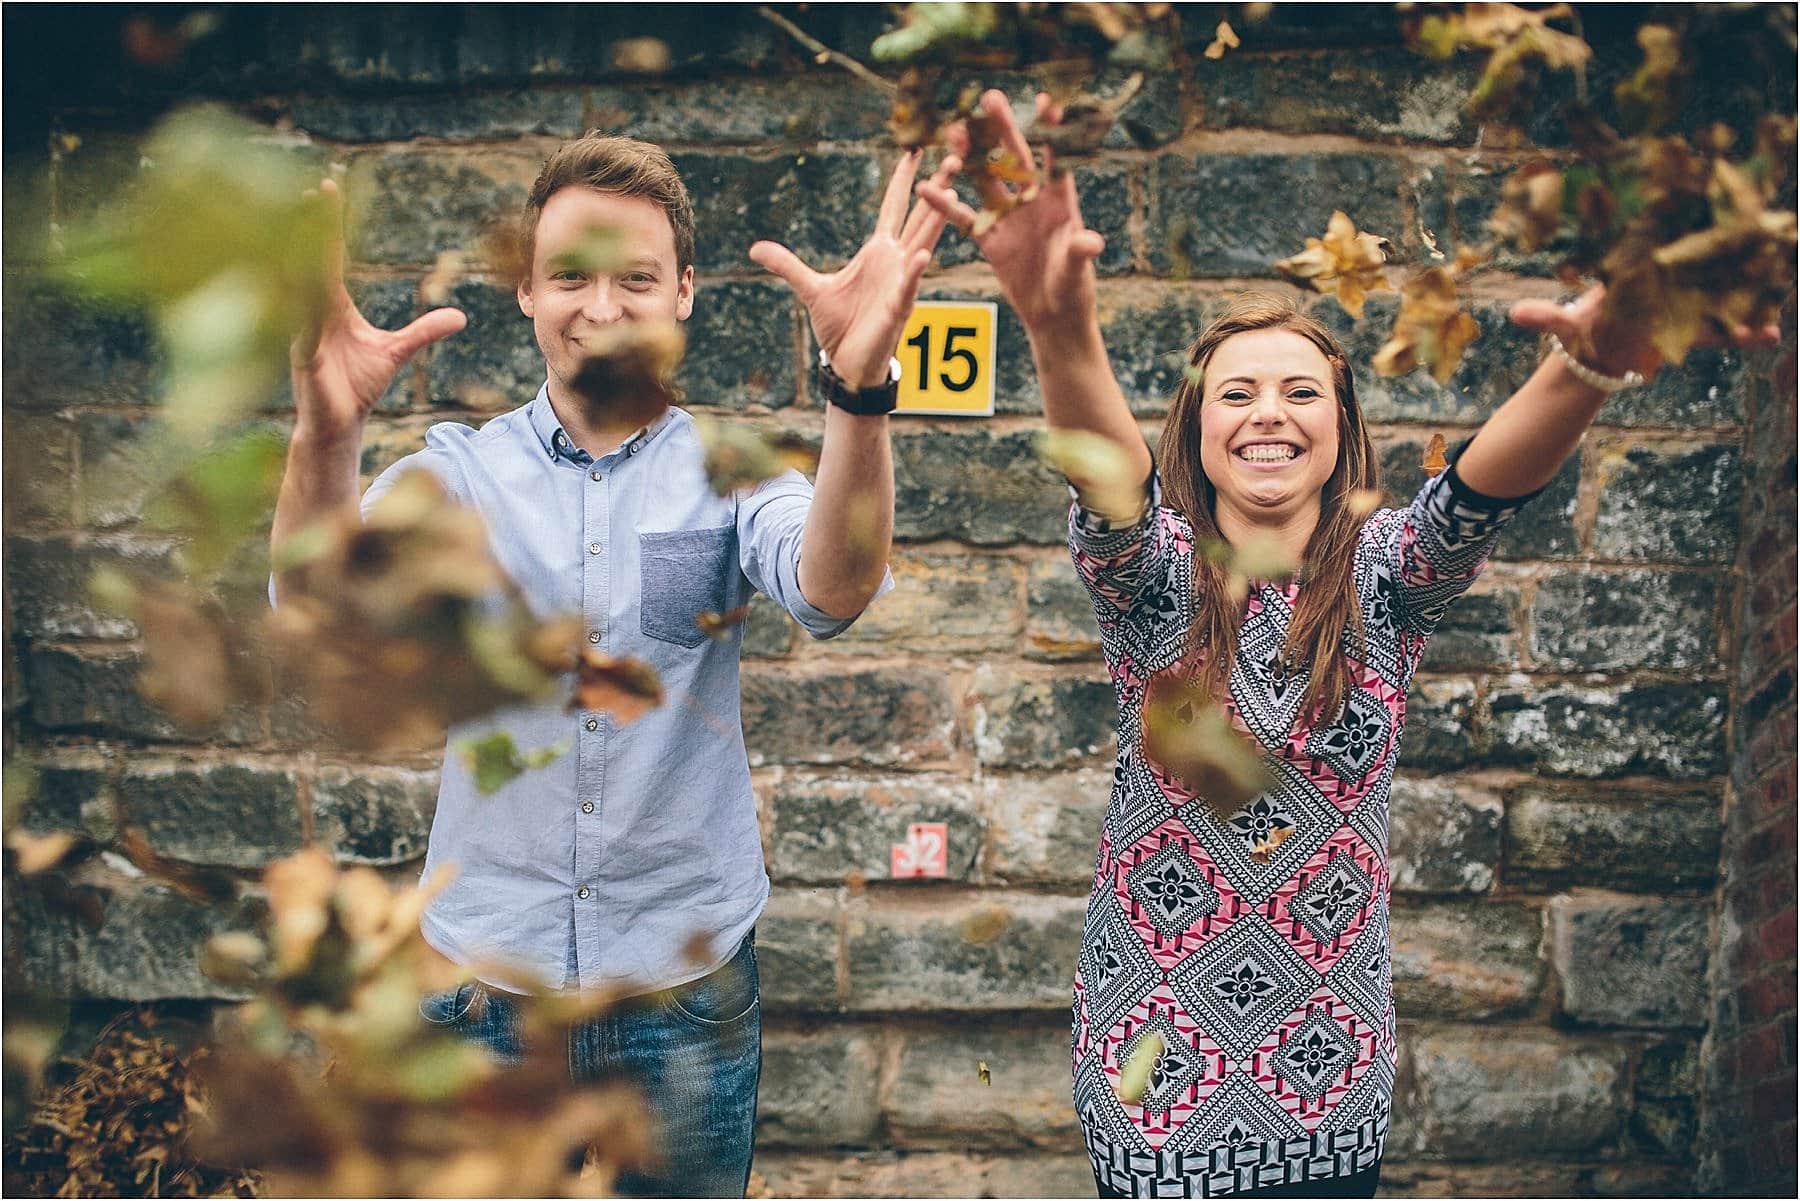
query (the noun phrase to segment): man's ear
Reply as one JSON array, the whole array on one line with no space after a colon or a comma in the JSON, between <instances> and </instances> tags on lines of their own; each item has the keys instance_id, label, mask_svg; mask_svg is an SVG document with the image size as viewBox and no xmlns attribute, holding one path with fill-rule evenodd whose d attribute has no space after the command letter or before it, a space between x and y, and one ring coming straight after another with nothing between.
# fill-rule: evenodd
<instances>
[{"instance_id":1,"label":"man's ear","mask_svg":"<svg viewBox=\"0 0 1800 1201\"><path fill-rule=\"evenodd\" d=\"M528 278L521 278L516 287L516 295L518 304L521 311L528 319L534 319L534 300L530 288L530 282Z\"/></svg>"},{"instance_id":2,"label":"man's ear","mask_svg":"<svg viewBox=\"0 0 1800 1201\"><path fill-rule=\"evenodd\" d=\"M689 318L693 310L695 290L693 265L690 265L683 270L678 286L678 296L676 314L678 320L684 321Z\"/></svg>"}]
</instances>

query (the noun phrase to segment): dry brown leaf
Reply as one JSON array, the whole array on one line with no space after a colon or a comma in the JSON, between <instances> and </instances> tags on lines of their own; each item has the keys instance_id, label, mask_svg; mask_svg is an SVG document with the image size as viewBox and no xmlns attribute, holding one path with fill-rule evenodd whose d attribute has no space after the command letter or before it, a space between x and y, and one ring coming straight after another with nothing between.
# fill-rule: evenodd
<instances>
[{"instance_id":1,"label":"dry brown leaf","mask_svg":"<svg viewBox=\"0 0 1800 1201\"><path fill-rule=\"evenodd\" d=\"M977 1062L977 1072L978 1078L982 1084L991 1087L992 1081L991 1069L985 1060Z\"/></svg>"},{"instance_id":2,"label":"dry brown leaf","mask_svg":"<svg viewBox=\"0 0 1800 1201\"><path fill-rule=\"evenodd\" d=\"M583 339L584 356L569 385L576 395L607 406L623 422L642 427L651 423L682 396L674 379L686 347L685 333L678 323L620 322Z\"/></svg>"},{"instance_id":3,"label":"dry brown leaf","mask_svg":"<svg viewBox=\"0 0 1800 1201\"><path fill-rule=\"evenodd\" d=\"M1064 476L1080 495L1084 507L1103 516L1119 521L1131 520L1142 512L1146 502L1145 479L1137 478L1126 450L1111 438L1085 430L1061 428L1043 430L1036 438L1036 448L1040 457Z\"/></svg>"},{"instance_id":4,"label":"dry brown leaf","mask_svg":"<svg viewBox=\"0 0 1800 1201\"><path fill-rule=\"evenodd\" d=\"M1147 758L1192 797L1203 802L1217 817L1226 818L1274 784L1259 748L1230 718L1205 689L1173 671L1155 675L1146 689L1143 704L1143 746Z\"/></svg>"},{"instance_id":5,"label":"dry brown leaf","mask_svg":"<svg viewBox=\"0 0 1800 1201\"><path fill-rule=\"evenodd\" d=\"M1228 49L1234 49L1240 46L1240 40L1230 25L1221 19L1216 28L1214 38L1205 49L1203 53L1206 58L1214 60L1221 59Z\"/></svg>"},{"instance_id":6,"label":"dry brown leaf","mask_svg":"<svg viewBox=\"0 0 1800 1201\"><path fill-rule=\"evenodd\" d=\"M722 496L761 483L790 469L811 474L818 469L818 451L801 435L782 432L767 435L747 425L729 424L696 416L695 428L705 450L704 468L709 483L715 493Z\"/></svg>"},{"instance_id":7,"label":"dry brown leaf","mask_svg":"<svg viewBox=\"0 0 1800 1201\"><path fill-rule=\"evenodd\" d=\"M1466 347L1479 336L1480 328L1474 318L1459 308L1455 268L1435 265L1413 277L1401 288L1402 300L1392 333L1373 359L1373 367L1380 376L1402 375L1421 365L1427 368L1440 385L1446 385L1454 374Z\"/></svg>"},{"instance_id":8,"label":"dry brown leaf","mask_svg":"<svg viewBox=\"0 0 1800 1201\"><path fill-rule=\"evenodd\" d=\"M466 258L461 251L452 249L439 252L430 271L421 279L418 289L419 298L429 306L443 306L450 303L452 290L461 279L466 269Z\"/></svg>"},{"instance_id":9,"label":"dry brown leaf","mask_svg":"<svg viewBox=\"0 0 1800 1201\"><path fill-rule=\"evenodd\" d=\"M44 834L35 834L21 828L16 828L5 833L4 844L13 854L13 864L17 873L23 876L32 876L58 866L86 841L85 836L67 831L57 831Z\"/></svg>"},{"instance_id":10,"label":"dry brown leaf","mask_svg":"<svg viewBox=\"0 0 1800 1201\"><path fill-rule=\"evenodd\" d=\"M1362 519L1372 515L1380 506L1383 493L1378 489L1358 489L1353 491L1346 497L1345 504L1346 510L1353 518Z\"/></svg>"},{"instance_id":11,"label":"dry brown leaf","mask_svg":"<svg viewBox=\"0 0 1800 1201\"><path fill-rule=\"evenodd\" d=\"M1393 249L1387 238L1357 230L1354 222L1340 210L1333 213L1323 238L1308 238L1305 250L1275 264L1276 270L1289 279L1323 293L1335 292L1340 304L1352 317L1361 318L1367 293L1393 290L1385 277L1384 266Z\"/></svg>"},{"instance_id":12,"label":"dry brown leaf","mask_svg":"<svg viewBox=\"0 0 1800 1201\"><path fill-rule=\"evenodd\" d=\"M621 724L627 724L640 718L664 703L663 685L653 667L644 660L630 656L615 657L590 648L583 648L576 665L576 685L569 708L609 713Z\"/></svg>"},{"instance_id":13,"label":"dry brown leaf","mask_svg":"<svg viewBox=\"0 0 1800 1201\"><path fill-rule=\"evenodd\" d=\"M1564 203L1564 174L1548 161L1539 159L1526 164L1508 178L1502 188L1501 202L1489 222L1489 228L1495 235L1527 252L1535 251L1554 240L1560 227Z\"/></svg>"},{"instance_id":14,"label":"dry brown leaf","mask_svg":"<svg viewBox=\"0 0 1800 1201\"><path fill-rule=\"evenodd\" d=\"M1447 445L1445 437L1440 433L1434 433L1427 444L1421 465L1423 471L1429 477L1434 477L1442 473L1447 467L1446 453Z\"/></svg>"},{"instance_id":15,"label":"dry brown leaf","mask_svg":"<svg viewBox=\"0 0 1800 1201\"><path fill-rule=\"evenodd\" d=\"M661 40L651 36L624 39L614 42L610 48L610 58L615 69L624 72L646 75L662 74L668 71L672 63L670 48Z\"/></svg>"},{"instance_id":16,"label":"dry brown leaf","mask_svg":"<svg viewBox=\"0 0 1800 1201\"><path fill-rule=\"evenodd\" d=\"M988 945L998 940L1010 923L1010 915L1006 909L995 905L981 908L968 915L961 923L961 937L964 942L974 945Z\"/></svg>"},{"instance_id":17,"label":"dry brown leaf","mask_svg":"<svg viewBox=\"0 0 1800 1201\"><path fill-rule=\"evenodd\" d=\"M1294 832L1294 826L1279 826L1272 829L1266 839L1254 842L1249 856L1253 862L1266 865L1274 853Z\"/></svg>"},{"instance_id":18,"label":"dry brown leaf","mask_svg":"<svg viewBox=\"0 0 1800 1201\"><path fill-rule=\"evenodd\" d=\"M731 630L743 623L749 614L749 604L734 608L722 614L709 611L700 613L695 620L697 625L708 637L717 641L729 638Z\"/></svg>"}]
</instances>

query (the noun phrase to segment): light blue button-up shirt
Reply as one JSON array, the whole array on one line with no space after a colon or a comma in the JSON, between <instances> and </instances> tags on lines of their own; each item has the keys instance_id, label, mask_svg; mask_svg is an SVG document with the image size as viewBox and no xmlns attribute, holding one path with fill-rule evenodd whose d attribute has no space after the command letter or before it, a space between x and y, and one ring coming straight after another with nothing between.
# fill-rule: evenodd
<instances>
[{"instance_id":1,"label":"light blue button-up shirt","mask_svg":"<svg viewBox=\"0 0 1800 1201\"><path fill-rule=\"evenodd\" d=\"M793 470L740 495L716 496L703 476L703 450L689 413L675 408L614 451L595 461L568 442L543 388L531 403L476 428L446 422L428 430L425 449L399 460L379 476L362 499L364 512L407 471L425 468L486 521L493 552L539 616L579 612L588 641L606 653L649 660L666 688L666 703L627 726L608 715L553 705L517 708L451 730L450 742L504 728L523 750L566 743L569 753L483 797L457 754L447 752L424 872L454 862L458 874L423 915L424 936L458 963L506 962L553 987L657 989L698 977L723 964L759 917L769 892L740 718L739 667L742 626L714 641L695 622L702 612L723 613L746 602L753 587L774 599L816 637L831 638L855 620L832 618L807 602L797 582L802 532L813 494L808 480ZM687 952L695 935L708 935L716 962L695 962Z\"/></svg>"}]
</instances>

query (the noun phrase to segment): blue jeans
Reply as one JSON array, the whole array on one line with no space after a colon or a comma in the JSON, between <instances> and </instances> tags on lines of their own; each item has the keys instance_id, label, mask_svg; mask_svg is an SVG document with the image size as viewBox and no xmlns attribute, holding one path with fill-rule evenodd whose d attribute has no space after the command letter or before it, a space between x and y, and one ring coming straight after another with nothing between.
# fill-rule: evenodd
<instances>
[{"instance_id":1,"label":"blue jeans","mask_svg":"<svg viewBox=\"0 0 1800 1201\"><path fill-rule=\"evenodd\" d=\"M661 1126L664 1168L658 1174L622 1173L614 1187L621 1196L742 1197L748 1184L761 1062L760 992L752 934L728 962L713 973L667 991L624 1001L606 1014L569 1029L568 1061L572 1080L577 1085L622 1077L642 1090ZM473 981L423 999L419 1010L427 1022L451 1028L491 1050L502 1063L516 1063L524 1056L518 997Z\"/></svg>"}]
</instances>

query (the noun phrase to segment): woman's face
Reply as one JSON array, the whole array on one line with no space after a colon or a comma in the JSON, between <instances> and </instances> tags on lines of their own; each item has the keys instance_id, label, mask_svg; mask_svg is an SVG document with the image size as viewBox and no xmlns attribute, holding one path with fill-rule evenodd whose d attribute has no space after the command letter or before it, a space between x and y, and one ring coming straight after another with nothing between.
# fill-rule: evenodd
<instances>
[{"instance_id":1,"label":"woman's face","mask_svg":"<svg viewBox=\"0 0 1800 1201\"><path fill-rule=\"evenodd\" d=\"M1320 348L1303 335L1288 329L1264 329L1234 334L1219 344L1204 371L1200 412L1202 468L1217 493L1217 505L1228 506L1241 521L1257 525L1280 525L1319 503L1322 491L1337 465L1339 445L1338 405L1330 363Z\"/></svg>"}]
</instances>

